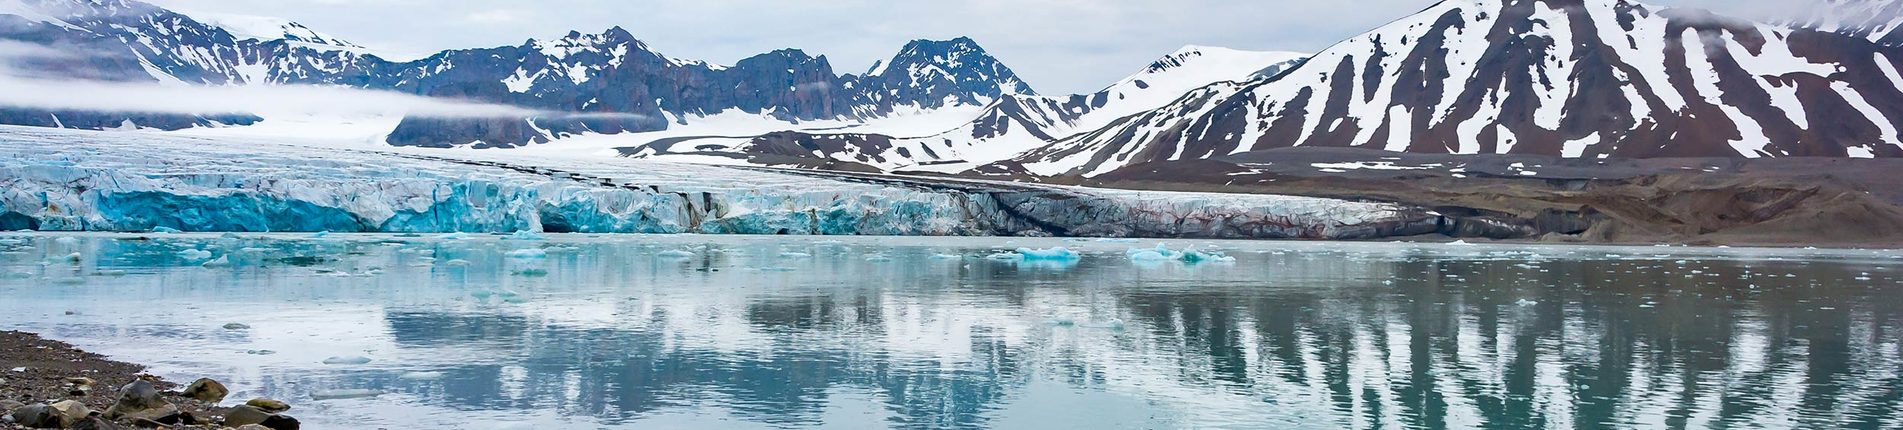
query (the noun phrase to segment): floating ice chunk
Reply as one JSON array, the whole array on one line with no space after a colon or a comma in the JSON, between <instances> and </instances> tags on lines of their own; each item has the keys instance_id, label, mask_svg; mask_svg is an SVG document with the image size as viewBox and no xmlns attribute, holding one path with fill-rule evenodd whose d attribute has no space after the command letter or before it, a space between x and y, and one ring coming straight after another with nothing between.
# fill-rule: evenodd
<instances>
[{"instance_id":1,"label":"floating ice chunk","mask_svg":"<svg viewBox=\"0 0 1903 430\"><path fill-rule=\"evenodd\" d=\"M67 236L62 236L64 237L59 237L53 240L56 244L67 245L75 245L79 243L79 239L75 237Z\"/></svg>"},{"instance_id":2,"label":"floating ice chunk","mask_svg":"<svg viewBox=\"0 0 1903 430\"><path fill-rule=\"evenodd\" d=\"M1126 256L1133 261L1140 262L1178 261L1186 263L1234 263L1236 259L1218 251L1200 251L1191 246L1181 251L1170 250L1165 244L1159 244L1155 249L1130 249L1126 251Z\"/></svg>"},{"instance_id":3,"label":"floating ice chunk","mask_svg":"<svg viewBox=\"0 0 1903 430\"><path fill-rule=\"evenodd\" d=\"M1538 304L1538 302L1533 300L1525 299L1520 299L1515 303L1519 306L1525 307L1530 306L1534 306Z\"/></svg>"},{"instance_id":4,"label":"floating ice chunk","mask_svg":"<svg viewBox=\"0 0 1903 430\"><path fill-rule=\"evenodd\" d=\"M225 255L213 260L203 263L202 266L207 267L223 267L230 266L229 255Z\"/></svg>"},{"instance_id":5,"label":"floating ice chunk","mask_svg":"<svg viewBox=\"0 0 1903 430\"><path fill-rule=\"evenodd\" d=\"M412 381L432 381L444 379L447 375L443 372L431 371L419 371L415 372L410 372L399 375L397 379Z\"/></svg>"},{"instance_id":6,"label":"floating ice chunk","mask_svg":"<svg viewBox=\"0 0 1903 430\"><path fill-rule=\"evenodd\" d=\"M670 250L658 253L656 256L660 258L675 259L685 259L692 258L697 255L692 252L684 250Z\"/></svg>"},{"instance_id":7,"label":"floating ice chunk","mask_svg":"<svg viewBox=\"0 0 1903 430\"><path fill-rule=\"evenodd\" d=\"M1126 238L1100 238L1095 240L1098 242L1111 243L1136 243L1140 242L1140 239Z\"/></svg>"},{"instance_id":8,"label":"floating ice chunk","mask_svg":"<svg viewBox=\"0 0 1903 430\"><path fill-rule=\"evenodd\" d=\"M537 241L546 240L546 237L538 233L530 231L516 231L505 239L510 240Z\"/></svg>"},{"instance_id":9,"label":"floating ice chunk","mask_svg":"<svg viewBox=\"0 0 1903 430\"><path fill-rule=\"evenodd\" d=\"M812 257L812 254L805 253L799 252L783 252L778 255L784 258L808 258Z\"/></svg>"},{"instance_id":10,"label":"floating ice chunk","mask_svg":"<svg viewBox=\"0 0 1903 430\"><path fill-rule=\"evenodd\" d=\"M999 253L995 253L984 257L989 260L1000 261L1024 261L1025 258L1023 254L1012 252L1003 252Z\"/></svg>"},{"instance_id":11,"label":"floating ice chunk","mask_svg":"<svg viewBox=\"0 0 1903 430\"><path fill-rule=\"evenodd\" d=\"M1023 256L1023 260L1062 261L1077 260L1081 258L1080 254L1065 247L1056 247L1048 249L1041 249L1019 248L1016 252Z\"/></svg>"},{"instance_id":12,"label":"floating ice chunk","mask_svg":"<svg viewBox=\"0 0 1903 430\"><path fill-rule=\"evenodd\" d=\"M83 254L75 252L64 257L64 261L72 262L76 263L81 261L83 257Z\"/></svg>"},{"instance_id":13,"label":"floating ice chunk","mask_svg":"<svg viewBox=\"0 0 1903 430\"><path fill-rule=\"evenodd\" d=\"M936 254L930 257L930 259L935 260L959 260L963 258L962 256L949 254Z\"/></svg>"},{"instance_id":14,"label":"floating ice chunk","mask_svg":"<svg viewBox=\"0 0 1903 430\"><path fill-rule=\"evenodd\" d=\"M326 231L321 231L313 234L309 237L313 238L324 238L330 236L332 232Z\"/></svg>"},{"instance_id":15,"label":"floating ice chunk","mask_svg":"<svg viewBox=\"0 0 1903 430\"><path fill-rule=\"evenodd\" d=\"M152 233L161 234L178 234L183 232L174 228L160 226L152 228Z\"/></svg>"},{"instance_id":16,"label":"floating ice chunk","mask_svg":"<svg viewBox=\"0 0 1903 430\"><path fill-rule=\"evenodd\" d=\"M515 259L543 259L547 257L547 251L539 248L530 248L526 249L520 249L506 253L507 257Z\"/></svg>"},{"instance_id":17,"label":"floating ice chunk","mask_svg":"<svg viewBox=\"0 0 1903 430\"><path fill-rule=\"evenodd\" d=\"M374 390L362 389L341 389L337 390L325 390L316 392L311 395L314 400L333 400L346 399L367 398L379 396L382 392Z\"/></svg>"},{"instance_id":18,"label":"floating ice chunk","mask_svg":"<svg viewBox=\"0 0 1903 430\"><path fill-rule=\"evenodd\" d=\"M878 255L877 254L866 257L866 261L871 262L889 262L894 260L889 257L882 255Z\"/></svg>"},{"instance_id":19,"label":"floating ice chunk","mask_svg":"<svg viewBox=\"0 0 1903 430\"><path fill-rule=\"evenodd\" d=\"M336 356L325 359L322 363L328 365L358 365L367 364L372 361L370 358L361 356Z\"/></svg>"},{"instance_id":20,"label":"floating ice chunk","mask_svg":"<svg viewBox=\"0 0 1903 430\"><path fill-rule=\"evenodd\" d=\"M459 232L455 232L449 233L435 237L440 240L460 240L468 238L468 234Z\"/></svg>"},{"instance_id":21,"label":"floating ice chunk","mask_svg":"<svg viewBox=\"0 0 1903 430\"><path fill-rule=\"evenodd\" d=\"M461 259L452 259L445 262L444 264L454 267L465 267L471 264L469 261Z\"/></svg>"},{"instance_id":22,"label":"floating ice chunk","mask_svg":"<svg viewBox=\"0 0 1903 430\"><path fill-rule=\"evenodd\" d=\"M182 259L190 261L207 260L212 257L213 253L209 251L194 249L186 249L178 252L177 255Z\"/></svg>"},{"instance_id":23,"label":"floating ice chunk","mask_svg":"<svg viewBox=\"0 0 1903 430\"><path fill-rule=\"evenodd\" d=\"M1452 246L1470 246L1474 245L1463 240L1457 240L1452 242L1447 243L1447 245Z\"/></svg>"}]
</instances>

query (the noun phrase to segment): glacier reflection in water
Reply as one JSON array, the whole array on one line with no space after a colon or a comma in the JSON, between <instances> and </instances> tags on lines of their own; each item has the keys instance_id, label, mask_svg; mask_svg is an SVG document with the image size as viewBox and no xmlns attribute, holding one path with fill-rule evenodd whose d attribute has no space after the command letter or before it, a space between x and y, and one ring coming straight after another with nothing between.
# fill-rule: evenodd
<instances>
[{"instance_id":1,"label":"glacier reflection in water","mask_svg":"<svg viewBox=\"0 0 1903 430\"><path fill-rule=\"evenodd\" d=\"M1241 242L1194 242L1225 249L1235 263L1132 262L1123 251L1140 243L1019 239L628 236L495 237L102 235L92 236L0 235L0 328L36 331L126 360L148 363L170 379L215 376L235 389L234 398L285 397L312 428L789 428L1633 428L1896 428L1903 399L1903 261L1892 252L1849 251ZM1000 250L1055 246L1079 249L1078 261L1003 261L984 258ZM372 398L315 400L342 389L383 392ZM332 356L370 356L365 365L322 365Z\"/></svg>"}]
</instances>

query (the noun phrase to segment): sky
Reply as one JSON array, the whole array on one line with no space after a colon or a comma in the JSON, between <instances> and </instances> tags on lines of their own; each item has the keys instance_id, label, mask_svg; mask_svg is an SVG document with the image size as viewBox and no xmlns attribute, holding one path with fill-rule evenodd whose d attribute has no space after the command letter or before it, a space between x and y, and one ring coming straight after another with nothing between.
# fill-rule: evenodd
<instances>
[{"instance_id":1,"label":"sky","mask_svg":"<svg viewBox=\"0 0 1903 430\"><path fill-rule=\"evenodd\" d=\"M798 48L814 55L826 55L839 73L858 73L895 54L907 40L972 37L1043 94L1091 93L1188 44L1242 49L1312 52L1432 5L1436 0L531 0L147 0L153 3L189 13L284 17L334 36L402 57L419 57L445 49L517 45L528 39L556 39L572 30L593 33L621 25L663 55L726 64L775 49ZM1651 0L1655 4L1705 7L1724 14L1747 16L1786 13L1797 0Z\"/></svg>"}]
</instances>

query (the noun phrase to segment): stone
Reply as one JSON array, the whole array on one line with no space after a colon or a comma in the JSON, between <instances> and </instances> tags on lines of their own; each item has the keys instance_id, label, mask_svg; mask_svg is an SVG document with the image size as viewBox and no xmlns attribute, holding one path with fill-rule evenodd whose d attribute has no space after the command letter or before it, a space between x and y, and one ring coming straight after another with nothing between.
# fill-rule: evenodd
<instances>
[{"instance_id":1,"label":"stone","mask_svg":"<svg viewBox=\"0 0 1903 430\"><path fill-rule=\"evenodd\" d=\"M66 428L85 419L93 413L91 409L81 402L74 400L64 400L50 405L46 408L47 412L56 418L60 428Z\"/></svg>"},{"instance_id":2,"label":"stone","mask_svg":"<svg viewBox=\"0 0 1903 430\"><path fill-rule=\"evenodd\" d=\"M246 402L246 405L257 408L268 413L280 413L290 410L292 407L285 402L268 398L256 398Z\"/></svg>"},{"instance_id":3,"label":"stone","mask_svg":"<svg viewBox=\"0 0 1903 430\"><path fill-rule=\"evenodd\" d=\"M70 426L69 428L75 430L118 430L124 427L113 423L98 416L89 416Z\"/></svg>"},{"instance_id":4,"label":"stone","mask_svg":"<svg viewBox=\"0 0 1903 430\"><path fill-rule=\"evenodd\" d=\"M244 405L240 405L230 409L226 413L223 425L229 427L240 427L250 424L261 424L272 415L254 406Z\"/></svg>"},{"instance_id":5,"label":"stone","mask_svg":"<svg viewBox=\"0 0 1903 430\"><path fill-rule=\"evenodd\" d=\"M97 383L94 379L86 377L69 377L64 379L66 383L78 386L90 386Z\"/></svg>"},{"instance_id":6,"label":"stone","mask_svg":"<svg viewBox=\"0 0 1903 430\"><path fill-rule=\"evenodd\" d=\"M202 378L193 382L183 391L182 395L186 397L191 398L208 403L215 404L223 401L230 392L221 382L207 378Z\"/></svg>"},{"instance_id":7,"label":"stone","mask_svg":"<svg viewBox=\"0 0 1903 430\"><path fill-rule=\"evenodd\" d=\"M245 425L236 427L236 430L271 430L270 428L259 424L249 424Z\"/></svg>"},{"instance_id":8,"label":"stone","mask_svg":"<svg viewBox=\"0 0 1903 430\"><path fill-rule=\"evenodd\" d=\"M125 412L139 411L160 406L163 402L160 398L160 393L153 383L144 379L139 379L125 385L119 391L120 395L116 406L122 407Z\"/></svg>"},{"instance_id":9,"label":"stone","mask_svg":"<svg viewBox=\"0 0 1903 430\"><path fill-rule=\"evenodd\" d=\"M121 411L115 419L134 420L149 420L167 424L180 422L180 411L178 407L171 403L167 402L160 405L161 406L135 411Z\"/></svg>"},{"instance_id":10,"label":"stone","mask_svg":"<svg viewBox=\"0 0 1903 430\"><path fill-rule=\"evenodd\" d=\"M226 330L246 330L252 328L246 324L238 323L229 323L222 326Z\"/></svg>"},{"instance_id":11,"label":"stone","mask_svg":"<svg viewBox=\"0 0 1903 430\"><path fill-rule=\"evenodd\" d=\"M284 415L271 415L260 424L273 430L299 430L302 424L296 419L292 417Z\"/></svg>"},{"instance_id":12,"label":"stone","mask_svg":"<svg viewBox=\"0 0 1903 430\"><path fill-rule=\"evenodd\" d=\"M26 404L21 402L9 399L0 399L0 415L10 415L11 412L22 407L26 406Z\"/></svg>"},{"instance_id":13,"label":"stone","mask_svg":"<svg viewBox=\"0 0 1903 430\"><path fill-rule=\"evenodd\" d=\"M56 415L51 413L49 405L37 403L20 407L13 410L10 416L15 424L30 428L53 428L62 427Z\"/></svg>"}]
</instances>

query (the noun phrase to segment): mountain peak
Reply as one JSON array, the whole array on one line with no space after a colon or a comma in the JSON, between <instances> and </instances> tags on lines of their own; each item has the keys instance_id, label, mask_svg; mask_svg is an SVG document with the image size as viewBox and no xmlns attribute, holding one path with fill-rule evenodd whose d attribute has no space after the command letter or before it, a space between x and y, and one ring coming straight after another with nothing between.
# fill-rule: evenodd
<instances>
[{"instance_id":1,"label":"mountain peak","mask_svg":"<svg viewBox=\"0 0 1903 430\"><path fill-rule=\"evenodd\" d=\"M890 60L878 63L863 76L866 81L886 89L885 94L874 94L895 104L914 104L928 108L959 104L982 105L1005 95L1035 95L1036 93L1011 70L989 54L974 40L968 37L959 37L947 40L920 39L909 42ZM890 100L892 91L899 89L923 89L922 94L932 95L906 100Z\"/></svg>"}]
</instances>

